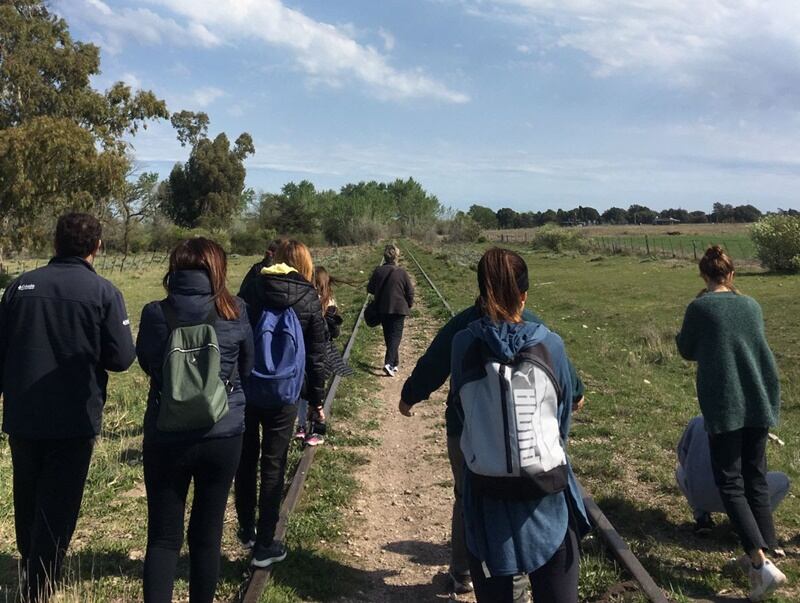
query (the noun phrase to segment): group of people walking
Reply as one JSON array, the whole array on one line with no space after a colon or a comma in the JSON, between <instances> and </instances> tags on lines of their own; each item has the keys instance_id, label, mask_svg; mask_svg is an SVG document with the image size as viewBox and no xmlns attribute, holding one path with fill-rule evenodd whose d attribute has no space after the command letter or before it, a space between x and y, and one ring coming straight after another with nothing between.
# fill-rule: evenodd
<instances>
[{"instance_id":1,"label":"group of people walking","mask_svg":"<svg viewBox=\"0 0 800 603\"><path fill-rule=\"evenodd\" d=\"M143 422L143 459L148 515L143 584L145 602L171 602L177 565L184 538L184 521L190 484L194 488L187 531L190 566L189 598L194 603L213 601L219 575L221 542L227 499L234 480L239 539L252 550L252 566L266 567L287 557L284 545L275 538L287 459L301 398L307 411L300 421L308 435L305 444L319 445L325 432L324 391L329 369L344 366L331 344L341 323L325 269L314 266L307 246L294 240L276 242L245 278L238 298L227 289L227 258L221 246L205 237L185 240L172 251L163 284L167 297L144 306L135 345L121 292L94 272L93 263L101 247L101 224L87 214L69 214L59 218L55 238L56 255L47 266L24 274L8 287L0 304L0 391L4 398L3 429L9 434L14 476L14 501L17 544L21 557L21 591L27 601L47 600L59 578L64 557L76 525L95 438L99 435L109 371L126 371L136 358L151 382Z\"/></svg>"},{"instance_id":2,"label":"group of people walking","mask_svg":"<svg viewBox=\"0 0 800 603\"><path fill-rule=\"evenodd\" d=\"M328 272L314 265L307 246L292 240L271 243L264 260L250 268L236 297L228 291L226 252L211 239L184 240L172 251L163 283L167 297L144 306L135 345L121 293L92 268L101 244L101 224L88 214L67 214L57 221L54 257L47 266L22 275L8 287L0 303L0 392L4 399L3 424L12 452L16 538L22 566L22 592L27 601L45 600L51 593L75 528L95 439L99 434L109 372L125 371L136 358L150 380L143 430L143 457L148 516L143 592L145 602L171 602L178 559L183 542L188 490L194 484L187 536L190 564L189 601L212 602L217 585L225 509L230 489L234 488L239 540L252 549L251 565L263 568L286 558L286 546L275 538L289 446L294 436L313 446L322 442L327 429L322 397L331 370L347 370L332 344L341 323ZM398 410L405 415L451 378L446 414L448 452L454 480L450 590L459 593L474 590L479 603L521 601L529 580L536 603L568 603L578 601L579 543L590 527L567 451L572 414L584 405L584 388L560 337L525 307L531 283L525 259L511 250L492 248L478 262L478 299L442 327L404 384ZM742 542L754 602L762 599L787 580L768 557L782 554L775 535L765 453L768 430L778 421L780 394L776 365L766 341L760 306L734 288L732 260L715 246L699 262L705 288L689 306L677 343L681 355L698 363L697 391L707 436L694 434L693 441L707 440L711 469L721 502ZM397 375L404 322L415 300L410 277L398 264L399 250L391 244L369 282L376 324L382 325L387 350L383 370L390 377ZM693 470L684 453L677 477L685 493ZM694 509L698 523L717 508ZM682 441L683 451L697 448Z\"/></svg>"}]
</instances>

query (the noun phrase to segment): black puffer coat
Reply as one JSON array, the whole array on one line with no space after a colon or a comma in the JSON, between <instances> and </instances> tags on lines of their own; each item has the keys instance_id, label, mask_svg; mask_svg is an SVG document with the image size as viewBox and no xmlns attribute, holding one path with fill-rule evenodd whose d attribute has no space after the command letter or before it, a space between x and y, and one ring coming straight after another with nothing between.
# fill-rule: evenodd
<instances>
[{"instance_id":1,"label":"black puffer coat","mask_svg":"<svg viewBox=\"0 0 800 603\"><path fill-rule=\"evenodd\" d=\"M265 308L281 311L291 306L298 317L303 333L306 352L306 390L303 394L313 408L322 405L325 392L326 327L318 294L314 286L296 271L285 272L285 265L280 264L269 268L270 273L258 275L243 282L240 295L248 305L248 313L252 328L255 329Z\"/></svg>"}]
</instances>

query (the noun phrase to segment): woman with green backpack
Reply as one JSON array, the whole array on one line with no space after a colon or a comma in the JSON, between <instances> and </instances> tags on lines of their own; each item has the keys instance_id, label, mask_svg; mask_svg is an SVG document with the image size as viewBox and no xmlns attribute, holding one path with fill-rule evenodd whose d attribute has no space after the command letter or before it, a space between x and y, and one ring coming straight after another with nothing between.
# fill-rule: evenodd
<instances>
[{"instance_id":1,"label":"woman with green backpack","mask_svg":"<svg viewBox=\"0 0 800 603\"><path fill-rule=\"evenodd\" d=\"M224 515L230 488L239 462L244 430L245 400L240 381L249 375L253 366L253 338L244 303L226 290L226 253L216 242L201 237L183 241L172 252L164 282L167 298L147 304L142 312L136 348L139 363L150 379L150 391L144 422L143 464L148 506L148 538L144 569L143 599L147 603L167 603L172 601L176 568L183 540L186 500L191 481L195 484L188 531L190 569L189 596L190 603L213 603L218 578Z\"/></svg>"}]
</instances>

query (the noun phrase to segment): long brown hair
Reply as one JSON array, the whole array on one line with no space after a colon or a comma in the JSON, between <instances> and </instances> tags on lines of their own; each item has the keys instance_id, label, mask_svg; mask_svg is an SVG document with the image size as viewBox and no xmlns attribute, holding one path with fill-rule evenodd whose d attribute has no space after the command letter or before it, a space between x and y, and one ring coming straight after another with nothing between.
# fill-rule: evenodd
<instances>
[{"instance_id":1,"label":"long brown hair","mask_svg":"<svg viewBox=\"0 0 800 603\"><path fill-rule=\"evenodd\" d=\"M169 257L169 269L163 280L163 287L168 290L169 276L179 270L203 270L208 274L212 289L212 294L217 311L221 317L227 320L233 320L239 317L239 307L226 287L227 257L225 251L221 246L212 240L202 237L198 237L185 240L178 244Z\"/></svg>"},{"instance_id":2,"label":"long brown hair","mask_svg":"<svg viewBox=\"0 0 800 603\"><path fill-rule=\"evenodd\" d=\"M274 263L284 263L295 269L300 274L310 283L313 279L313 261L309 250L307 246L301 242L294 240L282 241L275 252L274 259Z\"/></svg>"},{"instance_id":3,"label":"long brown hair","mask_svg":"<svg viewBox=\"0 0 800 603\"><path fill-rule=\"evenodd\" d=\"M480 293L478 302L483 313L496 323L502 321L517 323L522 322L522 296L528 289L528 269L526 263L520 255L510 250L495 247L486 251L478 264L478 281Z\"/></svg>"},{"instance_id":4,"label":"long brown hair","mask_svg":"<svg viewBox=\"0 0 800 603\"><path fill-rule=\"evenodd\" d=\"M699 263L700 274L716 285L724 286L736 293L737 291L733 284L734 265L731 257L719 245L715 245L708 248Z\"/></svg>"},{"instance_id":5,"label":"long brown hair","mask_svg":"<svg viewBox=\"0 0 800 603\"><path fill-rule=\"evenodd\" d=\"M316 266L314 270L314 285L318 293L323 311L325 311L331 303L333 298L332 281L331 276L325 268L321 266Z\"/></svg>"}]
</instances>

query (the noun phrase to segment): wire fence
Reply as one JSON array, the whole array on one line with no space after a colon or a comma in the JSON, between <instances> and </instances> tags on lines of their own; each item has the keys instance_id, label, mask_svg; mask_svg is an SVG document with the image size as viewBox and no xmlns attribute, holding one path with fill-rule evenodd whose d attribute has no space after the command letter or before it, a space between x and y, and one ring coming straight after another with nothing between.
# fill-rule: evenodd
<instances>
[{"instance_id":1,"label":"wire fence","mask_svg":"<svg viewBox=\"0 0 800 603\"><path fill-rule=\"evenodd\" d=\"M618 254L634 256L699 260L709 246L720 245L731 255L738 260L757 261L756 251L751 241L747 238L733 236L728 238L685 235L671 236L667 235L657 236L611 236L593 235L582 238L588 251L612 255ZM496 242L516 244L533 244L535 239L534 232L511 232L505 233L498 233L494 239Z\"/></svg>"},{"instance_id":2,"label":"wire fence","mask_svg":"<svg viewBox=\"0 0 800 603\"><path fill-rule=\"evenodd\" d=\"M94 262L93 267L100 273L107 274L120 273L140 270L165 263L169 255L161 250L142 254L116 255L110 255L104 254L97 257ZM0 274L19 275L43 266L48 263L50 259L36 258L14 258L0 264Z\"/></svg>"}]
</instances>

